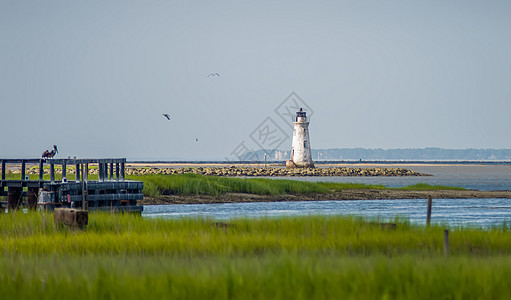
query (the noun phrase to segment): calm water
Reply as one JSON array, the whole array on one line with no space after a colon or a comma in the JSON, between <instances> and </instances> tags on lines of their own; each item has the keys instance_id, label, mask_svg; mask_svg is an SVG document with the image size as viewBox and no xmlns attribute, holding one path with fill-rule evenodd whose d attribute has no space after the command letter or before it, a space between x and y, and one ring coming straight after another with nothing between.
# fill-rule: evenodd
<instances>
[{"instance_id":1,"label":"calm water","mask_svg":"<svg viewBox=\"0 0 511 300\"><path fill-rule=\"evenodd\" d=\"M290 177L286 179L309 181L342 182L376 184L381 184L390 187L399 187L421 183L425 183L433 185L440 185L462 187L468 189L487 191L490 190L511 190L511 165L452 165L448 166L442 165L421 165L417 166L411 165L398 166L394 165L393 167L401 167L427 174L434 175L423 177ZM376 167L384 167L380 165Z\"/></svg>"},{"instance_id":2,"label":"calm water","mask_svg":"<svg viewBox=\"0 0 511 300\"><path fill-rule=\"evenodd\" d=\"M427 203L425 199L420 200L375 200L341 201L285 202L210 204L145 206L143 216L148 217L178 218L187 217L205 217L223 220L241 217L267 217L309 215L353 215L392 220L397 216L408 219L415 224L425 224ZM416 171L433 175L428 177L304 177L300 178L292 177L287 179L310 181L353 182L357 183L382 184L389 187L397 187L420 183L428 183L434 185L443 185L464 187L468 189L485 190L511 190L511 165L457 165L453 166L428 165L424 166L402 166ZM487 227L511 222L511 199L433 199L432 222L457 226L470 226Z\"/></svg>"},{"instance_id":3,"label":"calm water","mask_svg":"<svg viewBox=\"0 0 511 300\"><path fill-rule=\"evenodd\" d=\"M251 218L308 215L351 215L362 216L387 220L394 220L396 216L407 219L414 224L425 224L426 218L427 200L413 199L415 200L371 200L337 201L291 202L243 203L179 205L165 205L145 206L143 215L147 217L179 218L186 217L204 217L222 220L228 220L232 218L247 217ZM511 199L434 199L432 213L432 222L457 226L471 226L486 227L511 221Z\"/></svg>"}]
</instances>

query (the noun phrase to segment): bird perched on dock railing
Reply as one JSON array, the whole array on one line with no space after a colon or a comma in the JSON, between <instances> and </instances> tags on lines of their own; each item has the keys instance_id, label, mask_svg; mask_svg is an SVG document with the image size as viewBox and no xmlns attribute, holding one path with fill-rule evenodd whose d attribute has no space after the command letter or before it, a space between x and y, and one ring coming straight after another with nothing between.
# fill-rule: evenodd
<instances>
[{"instance_id":1,"label":"bird perched on dock railing","mask_svg":"<svg viewBox=\"0 0 511 300\"><path fill-rule=\"evenodd\" d=\"M42 158L52 158L54 157L57 152L58 154L57 146L55 145L53 145L53 150L49 151L50 150L45 150L42 154Z\"/></svg>"}]
</instances>

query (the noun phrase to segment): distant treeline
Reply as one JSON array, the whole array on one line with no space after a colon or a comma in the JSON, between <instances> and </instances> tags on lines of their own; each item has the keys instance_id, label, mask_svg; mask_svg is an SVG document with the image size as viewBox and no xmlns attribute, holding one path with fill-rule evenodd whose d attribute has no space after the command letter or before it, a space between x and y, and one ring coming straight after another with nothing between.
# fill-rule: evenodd
<instances>
[{"instance_id":1,"label":"distant treeline","mask_svg":"<svg viewBox=\"0 0 511 300\"><path fill-rule=\"evenodd\" d=\"M312 155L314 160L405 160L511 160L511 149L455 149L433 148L384 149L350 148L335 148L333 149L312 149ZM250 152L244 155L241 159L246 161L255 160L264 160L266 154L267 161L282 161L290 158L290 150L267 149Z\"/></svg>"}]
</instances>

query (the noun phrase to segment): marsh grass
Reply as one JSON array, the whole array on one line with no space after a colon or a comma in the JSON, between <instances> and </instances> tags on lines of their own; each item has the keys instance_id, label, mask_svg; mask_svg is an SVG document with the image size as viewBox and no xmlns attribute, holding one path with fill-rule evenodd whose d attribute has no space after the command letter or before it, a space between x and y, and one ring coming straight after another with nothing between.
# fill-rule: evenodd
<instances>
[{"instance_id":1,"label":"marsh grass","mask_svg":"<svg viewBox=\"0 0 511 300\"><path fill-rule=\"evenodd\" d=\"M120 259L111 256L83 257L70 256L44 258L36 257L9 257L0 259L0 292L4 299L60 299L71 296L75 299L291 299L508 299L511 295L508 280L510 274L511 262L507 257L483 258L479 257L427 258L409 256L395 257L372 256L368 257L344 257L332 255L316 255L279 254L255 257L204 257L192 259L157 257L151 258L136 256Z\"/></svg>"},{"instance_id":2,"label":"marsh grass","mask_svg":"<svg viewBox=\"0 0 511 300\"><path fill-rule=\"evenodd\" d=\"M317 252L365 255L373 254L394 255L407 253L417 255L435 255L443 252L443 227L435 226L427 229L410 225L407 220L366 220L361 218L333 216L318 216L248 219L240 218L224 223L205 218L181 219L159 219L141 218L126 214L91 213L87 231L79 231L57 228L53 222L53 215L49 213L27 213L16 212L0 215L0 250L4 255L21 254L48 254L61 255L65 254L94 255L144 254L178 256L201 255L252 255L275 252ZM511 238L509 226L505 225L485 230L470 228L452 228L451 239L451 253L456 254L471 254L476 253L482 255L511 254ZM376 224L383 221L397 223L397 230L385 230Z\"/></svg>"},{"instance_id":3,"label":"marsh grass","mask_svg":"<svg viewBox=\"0 0 511 300\"><path fill-rule=\"evenodd\" d=\"M436 185L431 185L423 183L420 183L412 185L398 188L394 188L397 190L415 190L419 191L444 190L466 190L465 188L459 187L446 186Z\"/></svg>"},{"instance_id":4,"label":"marsh grass","mask_svg":"<svg viewBox=\"0 0 511 300\"><path fill-rule=\"evenodd\" d=\"M355 217L317 216L251 219L238 219L222 222L204 218L166 219L148 219L124 214L91 213L87 231L75 231L54 226L52 213L17 213L0 214L0 293L3 299L58 299L71 297L75 299L130 299L153 298L204 299L339 299L349 298L432 299L509 298L511 291L508 281L511 274L511 230L506 224L486 230L471 228L451 228L451 255L446 258L443 253L443 227L435 226L428 228L413 226L406 220L369 220ZM397 222L397 230L386 230L377 225L379 221Z\"/></svg>"},{"instance_id":5,"label":"marsh grass","mask_svg":"<svg viewBox=\"0 0 511 300\"><path fill-rule=\"evenodd\" d=\"M331 191L328 188L316 183L308 182L302 182L291 180L279 180L259 178L231 178L211 176L207 176L196 174L185 174L179 175L151 175L127 176L128 179L144 181L144 194L151 197L157 197L163 194L188 195L212 195L216 196L227 193L246 193L264 195L274 195L290 193L327 193Z\"/></svg>"},{"instance_id":6,"label":"marsh grass","mask_svg":"<svg viewBox=\"0 0 511 300\"><path fill-rule=\"evenodd\" d=\"M418 184L401 188L388 188L382 185L374 185L355 183L310 182L282 179L252 178L239 178L208 176L196 174L175 174L171 175L137 175L127 176L128 179L141 181L145 182L143 191L144 195L155 198L164 195L211 195L216 196L228 193L243 193L265 195L280 195L289 193L294 194L320 193L324 194L351 189L377 189L381 190L386 189L411 190L465 190L463 188L440 186L434 186L427 184Z\"/></svg>"},{"instance_id":7,"label":"marsh grass","mask_svg":"<svg viewBox=\"0 0 511 300\"><path fill-rule=\"evenodd\" d=\"M243 193L263 195L304 194L319 193L323 194L352 189L377 189L381 190L385 189L408 190L465 190L464 188L443 186L434 186L427 184L419 184L398 188L388 188L382 185L373 185L357 183L310 182L284 179L252 178L240 178L209 176L197 174L179 174L167 175L148 174L144 175L130 175L125 178L129 180L143 181L144 185L143 192L145 196L156 198L162 195L209 195L218 196L227 193ZM7 173L5 179L12 180L19 180L21 175L17 174ZM98 180L98 174L89 174L89 180ZM55 175L56 182L62 180L62 175L57 173ZM37 180L39 175L29 175L30 180ZM68 180L74 180L74 174L68 174ZM43 177L44 180L50 180L50 176L46 173Z\"/></svg>"}]
</instances>

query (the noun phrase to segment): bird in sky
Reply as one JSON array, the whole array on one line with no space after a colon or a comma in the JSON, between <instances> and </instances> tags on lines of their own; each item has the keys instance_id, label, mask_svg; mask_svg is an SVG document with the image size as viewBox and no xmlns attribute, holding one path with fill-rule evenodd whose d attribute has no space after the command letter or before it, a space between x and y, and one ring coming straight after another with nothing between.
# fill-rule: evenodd
<instances>
[{"instance_id":1,"label":"bird in sky","mask_svg":"<svg viewBox=\"0 0 511 300\"><path fill-rule=\"evenodd\" d=\"M196 140L197 143L199 141L197 137Z\"/></svg>"},{"instance_id":2,"label":"bird in sky","mask_svg":"<svg viewBox=\"0 0 511 300\"><path fill-rule=\"evenodd\" d=\"M213 76L220 76L219 73L212 73L208 75L208 77Z\"/></svg>"},{"instance_id":3,"label":"bird in sky","mask_svg":"<svg viewBox=\"0 0 511 300\"><path fill-rule=\"evenodd\" d=\"M171 118L169 114L161 114L169 120L171 120Z\"/></svg>"}]
</instances>

